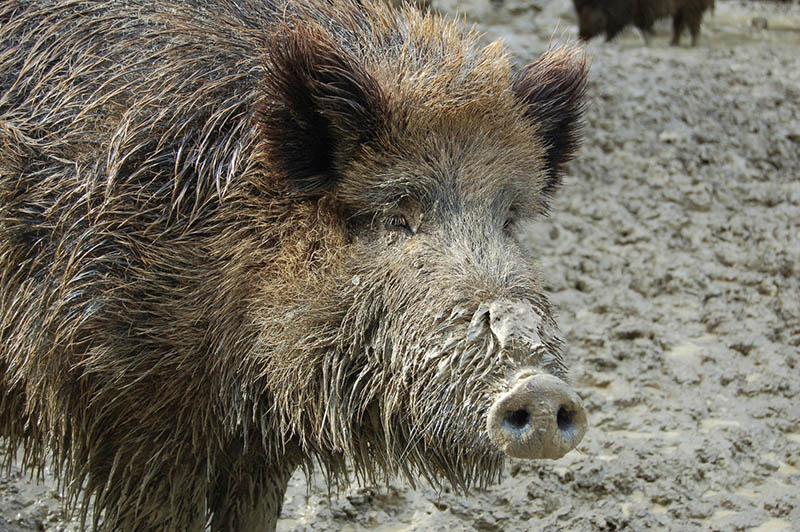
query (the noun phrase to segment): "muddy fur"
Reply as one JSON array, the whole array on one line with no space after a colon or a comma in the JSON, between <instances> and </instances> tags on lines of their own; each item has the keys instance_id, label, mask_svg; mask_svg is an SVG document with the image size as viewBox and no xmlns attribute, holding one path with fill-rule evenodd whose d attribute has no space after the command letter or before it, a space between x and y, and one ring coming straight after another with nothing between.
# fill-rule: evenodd
<instances>
[{"instance_id":1,"label":"muddy fur","mask_svg":"<svg viewBox=\"0 0 800 532\"><path fill-rule=\"evenodd\" d=\"M714 0L572 0L578 17L579 32L581 39L588 39L605 32L606 40L610 40L628 25L633 24L640 30L647 39L656 20L672 16L673 30L672 45L678 45L684 29L688 27L691 37L692 46L696 46L704 11L714 9Z\"/></svg>"},{"instance_id":2,"label":"muddy fur","mask_svg":"<svg viewBox=\"0 0 800 532\"><path fill-rule=\"evenodd\" d=\"M535 365L564 378L556 327L531 262L514 239L515 227L542 213L576 144L587 64L575 48L559 48L517 71L498 42L481 48L476 35L430 14L361 2L268 3L260 0L207 2L94 2L0 1L0 430L8 457L23 448L25 467L41 470L48 455L66 493L65 504L97 530L236 530L274 528L288 478L294 469L320 463L333 487L348 480L345 464L370 482L397 473L466 488L496 480L504 457L487 439L484 419L492 398L519 367ZM483 325L470 322L480 303L501 298L528 301L541 316L542 350L523 345L499 347Z\"/></svg>"}]
</instances>

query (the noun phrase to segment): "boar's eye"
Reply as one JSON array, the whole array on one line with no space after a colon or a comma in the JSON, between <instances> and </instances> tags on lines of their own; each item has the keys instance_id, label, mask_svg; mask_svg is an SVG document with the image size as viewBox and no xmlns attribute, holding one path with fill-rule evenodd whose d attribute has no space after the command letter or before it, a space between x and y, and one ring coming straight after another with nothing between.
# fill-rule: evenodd
<instances>
[{"instance_id":1,"label":"boar's eye","mask_svg":"<svg viewBox=\"0 0 800 532\"><path fill-rule=\"evenodd\" d=\"M404 232L409 235L413 234L413 233L406 218L402 215L398 214L392 214L385 218L384 224L387 230L394 231L400 231Z\"/></svg>"}]
</instances>

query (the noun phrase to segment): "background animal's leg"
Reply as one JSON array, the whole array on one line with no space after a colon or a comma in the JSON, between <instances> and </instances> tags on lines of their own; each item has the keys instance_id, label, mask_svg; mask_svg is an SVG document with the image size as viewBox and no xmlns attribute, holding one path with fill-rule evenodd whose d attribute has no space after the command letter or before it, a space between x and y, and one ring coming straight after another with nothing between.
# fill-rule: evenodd
<instances>
[{"instance_id":1,"label":"background animal's leg","mask_svg":"<svg viewBox=\"0 0 800 532\"><path fill-rule=\"evenodd\" d=\"M671 46L678 46L680 43L680 37L684 27L685 22L683 10L681 9L676 12L673 17L673 36L671 42Z\"/></svg>"},{"instance_id":2,"label":"background animal's leg","mask_svg":"<svg viewBox=\"0 0 800 532\"><path fill-rule=\"evenodd\" d=\"M700 28L702 13L699 13L689 19L688 23L689 29L691 36L691 45L696 46L700 32Z\"/></svg>"}]
</instances>

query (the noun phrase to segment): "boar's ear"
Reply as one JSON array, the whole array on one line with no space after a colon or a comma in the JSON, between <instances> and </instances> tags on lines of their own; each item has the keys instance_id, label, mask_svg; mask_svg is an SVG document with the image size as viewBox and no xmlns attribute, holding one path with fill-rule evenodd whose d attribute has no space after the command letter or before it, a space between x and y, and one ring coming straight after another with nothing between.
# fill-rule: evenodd
<instances>
[{"instance_id":1,"label":"boar's ear","mask_svg":"<svg viewBox=\"0 0 800 532\"><path fill-rule=\"evenodd\" d=\"M588 64L585 56L579 47L566 46L548 51L537 60L520 70L513 82L513 90L526 107L525 115L538 127L537 132L545 148L548 174L544 189L545 194L551 194L559 184L563 166L571 159L579 144L582 124L583 104L588 72Z\"/></svg>"},{"instance_id":2,"label":"boar's ear","mask_svg":"<svg viewBox=\"0 0 800 532\"><path fill-rule=\"evenodd\" d=\"M258 112L259 125L269 164L277 167L296 189L305 192L320 192L333 186L342 165L365 143L375 136L386 121L387 105L379 84L352 55L317 25L305 24L279 29L269 38L263 103Z\"/></svg>"}]
</instances>

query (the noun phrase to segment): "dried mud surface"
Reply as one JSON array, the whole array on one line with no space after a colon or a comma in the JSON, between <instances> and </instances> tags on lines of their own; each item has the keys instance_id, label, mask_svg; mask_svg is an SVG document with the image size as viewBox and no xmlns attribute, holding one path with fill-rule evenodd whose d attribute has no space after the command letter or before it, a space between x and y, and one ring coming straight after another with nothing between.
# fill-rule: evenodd
<instances>
[{"instance_id":1,"label":"dried mud surface","mask_svg":"<svg viewBox=\"0 0 800 532\"><path fill-rule=\"evenodd\" d=\"M465 496L390 480L388 486L354 487L330 499L318 474L308 490L301 472L292 479L279 531L622 530L800 530L800 130L800 5L719 0L714 14L706 17L699 47L668 48L669 24L661 24L648 48L633 29L611 44L593 40L587 48L592 61L585 142L554 205L552 217L531 228L527 243L536 248L568 347L571 378L587 405L591 427L580 447L557 462L511 462L501 485ZM577 34L568 0L509 0L498 10L488 1L474 0L459 7L491 36L503 36L520 59L529 60L543 51L554 34L559 41ZM0 474L0 531L77 531L77 522L62 519L56 484L51 477L37 484L14 469ZM454 1L433 4L452 13Z\"/></svg>"}]
</instances>

